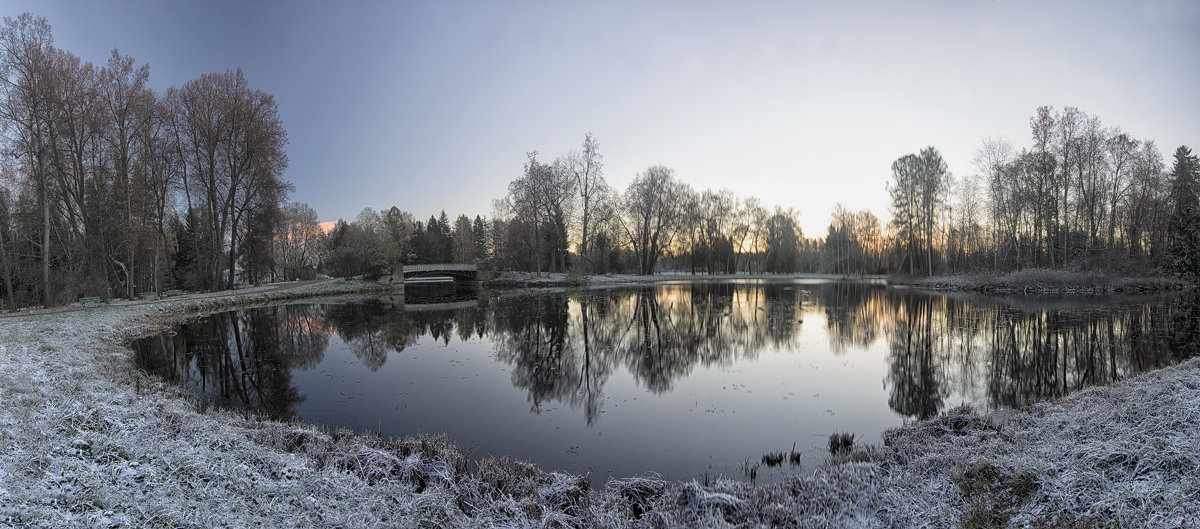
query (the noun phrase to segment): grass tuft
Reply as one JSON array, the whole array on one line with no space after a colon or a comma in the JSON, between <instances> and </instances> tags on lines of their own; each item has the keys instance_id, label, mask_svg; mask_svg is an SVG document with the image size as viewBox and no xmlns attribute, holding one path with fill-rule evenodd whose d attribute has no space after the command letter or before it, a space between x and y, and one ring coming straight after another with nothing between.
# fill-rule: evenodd
<instances>
[{"instance_id":1,"label":"grass tuft","mask_svg":"<svg viewBox=\"0 0 1200 529\"><path fill-rule=\"evenodd\" d=\"M762 463L771 468L782 465L786 457L786 454L782 452L769 452L771 453L764 454L761 459Z\"/></svg>"},{"instance_id":2,"label":"grass tuft","mask_svg":"<svg viewBox=\"0 0 1200 529\"><path fill-rule=\"evenodd\" d=\"M855 435L853 433L841 432L836 432L830 435L828 444L830 455L842 455L850 452L854 446Z\"/></svg>"}]
</instances>

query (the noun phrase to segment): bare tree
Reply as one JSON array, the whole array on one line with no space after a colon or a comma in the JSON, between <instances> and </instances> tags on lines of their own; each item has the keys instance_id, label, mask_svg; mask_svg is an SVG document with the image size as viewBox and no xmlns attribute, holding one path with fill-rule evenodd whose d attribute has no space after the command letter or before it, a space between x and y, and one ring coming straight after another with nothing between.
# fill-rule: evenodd
<instances>
[{"instance_id":1,"label":"bare tree","mask_svg":"<svg viewBox=\"0 0 1200 529\"><path fill-rule=\"evenodd\" d=\"M1012 144L1003 138L989 138L985 139L975 155L974 162L976 168L983 176L986 182L992 240L993 268L998 269L1000 265L999 253L1001 244L1000 240L1001 224L1005 211L1005 203L1008 193L1006 188L1012 184L1011 179L1006 178L1005 166L1011 163L1014 156Z\"/></svg>"},{"instance_id":2,"label":"bare tree","mask_svg":"<svg viewBox=\"0 0 1200 529\"><path fill-rule=\"evenodd\" d=\"M1037 109L1035 116L1030 119L1031 130L1034 142L1033 152L1035 156L1026 166L1033 185L1026 189L1034 198L1036 212L1033 229L1033 246L1035 252L1042 252L1042 241L1046 241L1045 253L1048 257L1050 266L1054 266L1055 258L1052 248L1053 227L1058 219L1058 206L1055 180L1057 161L1052 151L1056 120L1051 114L1052 107L1042 106Z\"/></svg>"},{"instance_id":3,"label":"bare tree","mask_svg":"<svg viewBox=\"0 0 1200 529\"><path fill-rule=\"evenodd\" d=\"M1165 216L1164 211L1169 209L1165 191L1164 164L1162 156L1154 142L1146 141L1141 144L1133 165L1131 175L1133 186L1126 218L1130 252L1130 256L1135 259L1148 258L1152 261L1162 252L1164 240L1159 233L1163 230Z\"/></svg>"},{"instance_id":4,"label":"bare tree","mask_svg":"<svg viewBox=\"0 0 1200 529\"><path fill-rule=\"evenodd\" d=\"M176 122L183 129L178 133L192 189L188 196L189 203L195 198L202 210L209 238L217 244L229 244L224 252L206 251L205 276L209 289L221 285L221 256L225 255L228 274L224 284L229 288L234 284L239 245L244 239L245 220L263 208L276 207L291 186L281 179L288 162L284 150L287 140L274 98L262 91L250 89L243 73L239 70L205 74L185 84L171 99L175 104Z\"/></svg>"},{"instance_id":5,"label":"bare tree","mask_svg":"<svg viewBox=\"0 0 1200 529\"><path fill-rule=\"evenodd\" d=\"M777 206L773 215L768 219L766 227L767 234L766 245L765 271L772 273L795 273L799 254L799 242L803 236L798 225L796 212L792 209L784 210Z\"/></svg>"},{"instance_id":6,"label":"bare tree","mask_svg":"<svg viewBox=\"0 0 1200 529\"><path fill-rule=\"evenodd\" d=\"M979 184L980 176L969 176L956 181L953 190L953 201L955 205L951 210L954 214L951 224L951 230L955 235L952 249L957 253L953 256L957 265L961 266L969 263L973 266L978 250L984 243L980 241L983 229L979 220L980 200Z\"/></svg>"},{"instance_id":7,"label":"bare tree","mask_svg":"<svg viewBox=\"0 0 1200 529\"><path fill-rule=\"evenodd\" d=\"M707 251L702 236L702 225L704 221L704 215L701 204L701 197L693 192L689 192L677 199L681 202L681 211L680 228L678 238L680 244L686 247L684 254L688 255L687 263L692 274L695 274L697 265Z\"/></svg>"},{"instance_id":8,"label":"bare tree","mask_svg":"<svg viewBox=\"0 0 1200 529\"><path fill-rule=\"evenodd\" d=\"M247 235L244 228L248 219L268 209L277 210L281 201L293 187L281 178L288 162L284 149L287 142L287 135L278 114L278 108L272 95L251 88L239 68L235 73L227 71L223 77L226 101L230 109L230 128L223 159L228 171L228 184L225 200L229 221L229 251L227 288L233 288L239 245Z\"/></svg>"},{"instance_id":9,"label":"bare tree","mask_svg":"<svg viewBox=\"0 0 1200 529\"><path fill-rule=\"evenodd\" d=\"M0 78L3 82L2 93L3 103L1 112L5 121L14 125L14 135L9 143L13 155L25 161L35 184L41 215L41 259L42 305L53 306L54 298L50 278L50 173L49 139L50 121L49 108L50 89L48 81L49 55L52 43L51 29L46 19L24 13L15 18L5 17L3 27L0 31Z\"/></svg>"},{"instance_id":10,"label":"bare tree","mask_svg":"<svg viewBox=\"0 0 1200 529\"><path fill-rule=\"evenodd\" d=\"M948 187L947 183L950 175L946 163L936 149L932 147L927 147L920 152L920 169L919 174L920 206L919 210L921 214L920 224L926 246L928 274L933 275L932 254L933 240L938 228L937 224L940 208L945 202L945 191Z\"/></svg>"},{"instance_id":11,"label":"bare tree","mask_svg":"<svg viewBox=\"0 0 1200 529\"><path fill-rule=\"evenodd\" d=\"M282 221L275 239L277 262L280 275L285 279L311 279L319 263L319 240L322 234L316 211L306 203L297 203L293 202L282 208Z\"/></svg>"},{"instance_id":12,"label":"bare tree","mask_svg":"<svg viewBox=\"0 0 1200 529\"><path fill-rule=\"evenodd\" d=\"M923 247L926 253L927 273L931 275L933 271L932 258L934 247L941 225L940 207L944 204L949 174L946 164L935 148L927 147L917 155L909 154L898 159L892 164L893 180L889 185L892 201L893 224L897 227L902 237L908 239L908 254L910 273L914 271L914 260L919 247Z\"/></svg>"},{"instance_id":13,"label":"bare tree","mask_svg":"<svg viewBox=\"0 0 1200 529\"><path fill-rule=\"evenodd\" d=\"M455 263L472 263L476 257L475 248L475 240L471 220L465 215L460 214L456 219L453 229L452 240L452 252Z\"/></svg>"},{"instance_id":14,"label":"bare tree","mask_svg":"<svg viewBox=\"0 0 1200 529\"><path fill-rule=\"evenodd\" d=\"M61 275L74 275L73 279L83 290L108 297L115 283L130 279L125 276L115 277L110 262L120 235L121 218L119 209L110 207L114 203L121 203L119 186L112 180L112 149L106 148L109 126L101 96L101 75L93 66L64 50L51 47L46 72L49 118L47 131L52 189L50 197L54 217L64 218L68 231L57 238L61 250L83 256L82 263L74 267L82 270L82 277L60 267Z\"/></svg>"},{"instance_id":15,"label":"bare tree","mask_svg":"<svg viewBox=\"0 0 1200 529\"><path fill-rule=\"evenodd\" d=\"M920 160L916 155L906 154L892 163L892 181L887 186L892 199L891 211L893 219L891 224L897 229L897 239L907 240L907 249L905 256L909 264L909 274L915 274L915 259L918 251L917 240L921 225L920 190L919 180L920 176Z\"/></svg>"},{"instance_id":16,"label":"bare tree","mask_svg":"<svg viewBox=\"0 0 1200 529\"><path fill-rule=\"evenodd\" d=\"M765 263L767 228L770 217L769 211L756 198L752 204L748 202L746 206L746 213L749 218L751 227L750 236L752 256L752 261L756 264L753 272L760 273L765 270Z\"/></svg>"},{"instance_id":17,"label":"bare tree","mask_svg":"<svg viewBox=\"0 0 1200 529\"><path fill-rule=\"evenodd\" d=\"M592 259L590 249L596 198L605 192L607 185L603 177L603 158L599 151L599 144L590 132L585 135L581 152L573 152L568 155L566 161L567 167L574 180L575 188L579 193L582 209L580 213L581 227L581 234L579 242L579 254L584 261L590 263Z\"/></svg>"},{"instance_id":18,"label":"bare tree","mask_svg":"<svg viewBox=\"0 0 1200 529\"><path fill-rule=\"evenodd\" d=\"M538 162L536 151L528 153L524 176L510 182L508 200L513 214L531 227L524 243L533 251L535 272L541 275L543 258L548 258L551 271L556 271L565 263L566 243L566 227L570 210L570 200L574 193L572 177L561 161L552 166Z\"/></svg>"},{"instance_id":19,"label":"bare tree","mask_svg":"<svg viewBox=\"0 0 1200 529\"><path fill-rule=\"evenodd\" d=\"M626 190L624 197L625 220L624 229L637 257L639 274L652 274L659 259L665 250L672 245L679 230L679 222L682 212L680 197L686 193L686 187L675 179L673 170L664 166L656 165L637 175Z\"/></svg>"},{"instance_id":20,"label":"bare tree","mask_svg":"<svg viewBox=\"0 0 1200 529\"><path fill-rule=\"evenodd\" d=\"M134 178L135 166L142 160L135 160L136 153L135 144L153 117L154 95L146 86L149 76L149 69L146 64L135 69L133 58L121 55L115 48L101 76L101 92L104 104L105 120L110 125L107 129L107 141L115 172L115 182L123 188L122 201L126 226L124 232L125 255L123 261L115 255L108 255L109 259L119 266L125 277L126 297L134 298L135 252L138 244L140 219L135 219L135 197L144 195L135 185Z\"/></svg>"},{"instance_id":21,"label":"bare tree","mask_svg":"<svg viewBox=\"0 0 1200 529\"><path fill-rule=\"evenodd\" d=\"M1099 117L1084 114L1082 118L1082 128L1078 142L1079 146L1077 156L1075 187L1076 202L1074 222L1077 230L1081 223L1086 224L1085 255L1089 255L1099 244L1100 226L1105 210L1104 192L1108 189L1103 180L1108 169L1105 148L1107 142L1106 131L1102 126Z\"/></svg>"},{"instance_id":22,"label":"bare tree","mask_svg":"<svg viewBox=\"0 0 1200 529\"><path fill-rule=\"evenodd\" d=\"M168 98L173 114L173 130L182 171L183 184L189 219L194 219L199 226L194 226L191 235L196 239L185 243L197 248L196 274L203 288L216 288L219 278L221 253L217 247L226 228L222 221L224 209L221 205L221 185L224 179L219 161L224 132L227 122L218 94L217 74L207 74L184 84L181 88L168 89Z\"/></svg>"},{"instance_id":23,"label":"bare tree","mask_svg":"<svg viewBox=\"0 0 1200 529\"><path fill-rule=\"evenodd\" d=\"M1058 171L1055 176L1057 211L1061 216L1061 221L1056 217L1054 222L1059 233L1062 254L1061 263L1065 264L1069 258L1069 235L1071 230L1069 213L1070 207L1070 190L1072 186L1071 171L1080 164L1079 155L1080 148L1078 139L1087 117L1076 108L1068 106L1055 119L1055 148L1058 154ZM1053 243L1049 243L1052 262L1053 265Z\"/></svg>"},{"instance_id":24,"label":"bare tree","mask_svg":"<svg viewBox=\"0 0 1200 529\"><path fill-rule=\"evenodd\" d=\"M854 243L854 216L842 203L836 203L831 214L831 221L828 226L824 242L826 266L834 273L848 274L852 258L850 254Z\"/></svg>"},{"instance_id":25,"label":"bare tree","mask_svg":"<svg viewBox=\"0 0 1200 529\"><path fill-rule=\"evenodd\" d=\"M171 147L171 135L168 108L155 97L148 108L142 110L148 114L146 125L139 138L138 146L143 164L145 187L156 238L153 260L153 288L155 292L161 291L162 262L166 257L168 243L167 236L168 213L172 208L180 169Z\"/></svg>"},{"instance_id":26,"label":"bare tree","mask_svg":"<svg viewBox=\"0 0 1200 529\"><path fill-rule=\"evenodd\" d=\"M725 273L731 271L734 250L732 236L737 198L732 191L724 190L717 192L705 190L699 195L698 208L701 219L699 227L707 271L712 274L721 268Z\"/></svg>"},{"instance_id":27,"label":"bare tree","mask_svg":"<svg viewBox=\"0 0 1200 529\"><path fill-rule=\"evenodd\" d=\"M133 296L139 287L159 288L165 259L179 262L177 280L199 288L217 288L225 263L229 272L224 284L231 284L244 246L253 254L242 260L264 274L273 260L275 225L284 218L278 206L291 186L281 179L287 162L283 149L287 141L272 97L249 87L240 71L211 74L169 91L164 104L148 86L149 69L114 50L106 66L101 69L52 44L50 26L44 19L27 14L5 19L0 35L0 118L15 184L22 186L17 223L21 248L6 261L18 274L25 303L40 298L42 304L50 305L77 293ZM187 205L181 222L173 210L180 188ZM178 248L169 243L169 231L178 236Z\"/></svg>"},{"instance_id":28,"label":"bare tree","mask_svg":"<svg viewBox=\"0 0 1200 529\"><path fill-rule=\"evenodd\" d=\"M1136 157L1139 144L1119 129L1114 129L1108 134L1107 147L1108 164L1110 168L1106 189L1108 211L1107 216L1108 225L1107 230L1107 240L1110 248L1116 246L1116 230L1119 223L1118 214L1118 208L1126 199L1130 185L1129 173Z\"/></svg>"},{"instance_id":29,"label":"bare tree","mask_svg":"<svg viewBox=\"0 0 1200 529\"><path fill-rule=\"evenodd\" d=\"M860 272L871 273L878 273L883 249L883 235L879 219L868 210L862 210L854 215L854 238L861 252Z\"/></svg>"}]
</instances>

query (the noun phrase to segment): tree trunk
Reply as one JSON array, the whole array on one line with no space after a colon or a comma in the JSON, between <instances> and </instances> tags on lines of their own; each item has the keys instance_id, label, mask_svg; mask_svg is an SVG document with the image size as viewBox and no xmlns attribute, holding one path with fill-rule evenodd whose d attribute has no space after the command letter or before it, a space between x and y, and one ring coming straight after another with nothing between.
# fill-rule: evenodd
<instances>
[{"instance_id":1,"label":"tree trunk","mask_svg":"<svg viewBox=\"0 0 1200 529\"><path fill-rule=\"evenodd\" d=\"M44 168L41 168L39 182L40 199L42 203L42 223L43 227L42 248L42 270L43 294L42 298L43 306L48 307L52 306L53 295L51 290L49 266L50 254L50 212L48 192L48 185Z\"/></svg>"},{"instance_id":2,"label":"tree trunk","mask_svg":"<svg viewBox=\"0 0 1200 529\"><path fill-rule=\"evenodd\" d=\"M228 265L228 279L227 288L233 290L235 283L236 247L237 220L233 213L232 199L231 201L230 214L230 247Z\"/></svg>"},{"instance_id":3,"label":"tree trunk","mask_svg":"<svg viewBox=\"0 0 1200 529\"><path fill-rule=\"evenodd\" d=\"M127 235L127 261L129 265L128 279L126 287L128 299L135 299L134 272L135 251L136 239L132 210L132 179L128 175L128 171L127 162L125 162L126 182L126 202L127 228L129 232Z\"/></svg>"},{"instance_id":4,"label":"tree trunk","mask_svg":"<svg viewBox=\"0 0 1200 529\"><path fill-rule=\"evenodd\" d=\"M10 266L5 243L4 231L6 231L4 227L0 227L0 269L2 273L5 285L6 301L5 309L10 309L15 308L15 299L14 299Z\"/></svg>"}]
</instances>

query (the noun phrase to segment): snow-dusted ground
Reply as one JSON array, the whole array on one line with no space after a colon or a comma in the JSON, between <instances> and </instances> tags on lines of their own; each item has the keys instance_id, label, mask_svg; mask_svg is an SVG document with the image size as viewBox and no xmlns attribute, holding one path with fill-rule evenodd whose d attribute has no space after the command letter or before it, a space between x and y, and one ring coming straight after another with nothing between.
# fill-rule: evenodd
<instances>
[{"instance_id":1,"label":"snow-dusted ground","mask_svg":"<svg viewBox=\"0 0 1200 529\"><path fill-rule=\"evenodd\" d=\"M889 277L890 284L901 284L936 290L973 291L1002 294L1067 295L1089 295L1121 293L1156 292L1192 289L1197 287L1175 278L1160 276L1130 276L1098 271L1076 271L1032 268L1000 275L984 274L960 274L925 277Z\"/></svg>"},{"instance_id":2,"label":"snow-dusted ground","mask_svg":"<svg viewBox=\"0 0 1200 529\"><path fill-rule=\"evenodd\" d=\"M136 374L125 340L186 317L233 306L234 297L214 293L169 300L0 317L0 526L31 527L760 527L1196 527L1200 518L1200 359L1110 386L1086 389L1061 400L986 418L958 408L940 418L888 431L885 446L860 451L777 484L669 482L653 476L610 481L604 488L589 490L586 480L503 459L489 459L470 469L463 451L444 438L385 440L305 425L264 421L230 412L199 412L189 398L167 384ZM304 296L346 294L375 286L337 281L286 288L268 288L236 293L238 307Z\"/></svg>"}]
</instances>

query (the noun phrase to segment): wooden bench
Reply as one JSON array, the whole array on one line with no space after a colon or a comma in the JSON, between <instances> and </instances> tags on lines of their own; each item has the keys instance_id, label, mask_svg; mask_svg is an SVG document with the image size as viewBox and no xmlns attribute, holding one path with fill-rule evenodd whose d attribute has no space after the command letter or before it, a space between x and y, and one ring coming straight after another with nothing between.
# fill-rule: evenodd
<instances>
[{"instance_id":1,"label":"wooden bench","mask_svg":"<svg viewBox=\"0 0 1200 529\"><path fill-rule=\"evenodd\" d=\"M100 297L79 297L79 302L83 304L95 303L99 303L101 301Z\"/></svg>"},{"instance_id":2,"label":"wooden bench","mask_svg":"<svg viewBox=\"0 0 1200 529\"><path fill-rule=\"evenodd\" d=\"M163 297L172 297L181 295L183 292L180 290L168 290L163 293Z\"/></svg>"}]
</instances>

